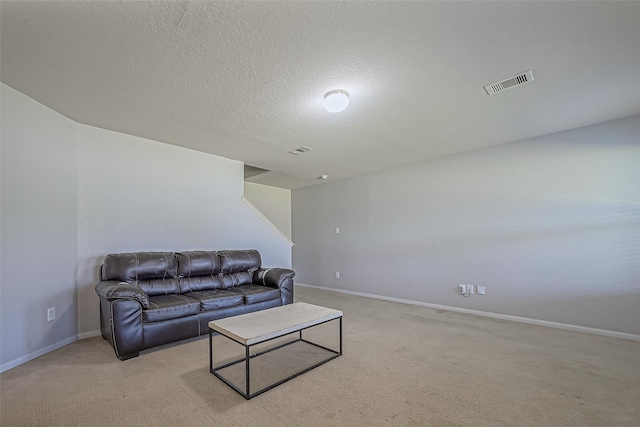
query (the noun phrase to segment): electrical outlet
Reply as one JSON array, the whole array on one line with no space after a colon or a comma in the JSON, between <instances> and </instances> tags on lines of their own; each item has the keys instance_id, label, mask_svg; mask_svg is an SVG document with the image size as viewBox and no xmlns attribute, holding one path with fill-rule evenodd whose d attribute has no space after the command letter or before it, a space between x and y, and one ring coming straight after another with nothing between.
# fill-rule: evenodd
<instances>
[{"instance_id":1,"label":"electrical outlet","mask_svg":"<svg viewBox=\"0 0 640 427\"><path fill-rule=\"evenodd\" d=\"M335 227L335 234L340 234L340 229L339 227Z\"/></svg>"},{"instance_id":2,"label":"electrical outlet","mask_svg":"<svg viewBox=\"0 0 640 427\"><path fill-rule=\"evenodd\" d=\"M54 320L55 318L55 307L52 307L47 309L47 320L48 322Z\"/></svg>"},{"instance_id":3,"label":"electrical outlet","mask_svg":"<svg viewBox=\"0 0 640 427\"><path fill-rule=\"evenodd\" d=\"M335 276L338 280L340 277L340 272L336 272L335 275Z\"/></svg>"},{"instance_id":4,"label":"electrical outlet","mask_svg":"<svg viewBox=\"0 0 640 427\"><path fill-rule=\"evenodd\" d=\"M477 294L480 295L485 295L485 286L482 286L478 285L477 288Z\"/></svg>"},{"instance_id":5,"label":"electrical outlet","mask_svg":"<svg viewBox=\"0 0 640 427\"><path fill-rule=\"evenodd\" d=\"M474 285L467 285L467 293L469 294L473 294L474 292Z\"/></svg>"},{"instance_id":6,"label":"electrical outlet","mask_svg":"<svg viewBox=\"0 0 640 427\"><path fill-rule=\"evenodd\" d=\"M459 284L458 287L458 292L463 295L466 294L467 290L467 285L463 284Z\"/></svg>"}]
</instances>

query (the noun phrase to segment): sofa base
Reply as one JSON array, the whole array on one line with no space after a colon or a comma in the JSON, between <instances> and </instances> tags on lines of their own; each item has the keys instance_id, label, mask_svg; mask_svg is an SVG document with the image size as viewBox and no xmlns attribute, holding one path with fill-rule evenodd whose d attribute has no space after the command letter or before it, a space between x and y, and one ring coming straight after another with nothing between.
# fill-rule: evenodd
<instances>
[{"instance_id":1,"label":"sofa base","mask_svg":"<svg viewBox=\"0 0 640 427\"><path fill-rule=\"evenodd\" d=\"M282 305L282 303L280 299L272 299L274 300L263 301L263 302L247 305L245 306L246 310L246 313L249 313L270 308L272 308L277 307Z\"/></svg>"},{"instance_id":2,"label":"sofa base","mask_svg":"<svg viewBox=\"0 0 640 427\"><path fill-rule=\"evenodd\" d=\"M144 350L197 337L208 333L208 323L213 320L230 317L275 307L282 306L280 298L262 302L256 304L237 306L212 311L202 312L197 315L157 322L143 323L144 346ZM139 352L117 356L121 360L125 360L139 356Z\"/></svg>"},{"instance_id":3,"label":"sofa base","mask_svg":"<svg viewBox=\"0 0 640 427\"><path fill-rule=\"evenodd\" d=\"M149 348L189 338L195 337L199 335L199 314L185 317L163 321L147 323L143 323L144 348Z\"/></svg>"},{"instance_id":4,"label":"sofa base","mask_svg":"<svg viewBox=\"0 0 640 427\"><path fill-rule=\"evenodd\" d=\"M229 307L227 308L209 311L201 312L199 315L199 335L203 335L208 333L208 323L213 320L240 315L246 313L246 305L241 305L239 306Z\"/></svg>"},{"instance_id":5,"label":"sofa base","mask_svg":"<svg viewBox=\"0 0 640 427\"><path fill-rule=\"evenodd\" d=\"M119 355L117 356L119 360L124 361L129 359L134 358L139 356L139 353L129 353L131 354L123 355Z\"/></svg>"}]
</instances>

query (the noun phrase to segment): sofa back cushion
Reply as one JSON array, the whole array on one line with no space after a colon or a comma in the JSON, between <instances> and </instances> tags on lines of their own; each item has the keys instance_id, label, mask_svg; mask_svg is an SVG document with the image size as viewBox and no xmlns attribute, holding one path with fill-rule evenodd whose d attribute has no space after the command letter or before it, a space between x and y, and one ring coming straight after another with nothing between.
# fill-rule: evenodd
<instances>
[{"instance_id":1,"label":"sofa back cushion","mask_svg":"<svg viewBox=\"0 0 640 427\"><path fill-rule=\"evenodd\" d=\"M178 278L180 286L180 293L185 293L199 291L218 289L222 289L223 285L222 276L214 276L204 276L182 277Z\"/></svg>"},{"instance_id":2,"label":"sofa back cushion","mask_svg":"<svg viewBox=\"0 0 640 427\"><path fill-rule=\"evenodd\" d=\"M126 282L137 285L146 293L150 296L167 294L172 293L179 293L180 289L177 279L177 269L175 259L175 254L172 252L138 252L134 253L126 253L110 254L105 257L102 272L102 280L114 280Z\"/></svg>"},{"instance_id":3,"label":"sofa back cushion","mask_svg":"<svg viewBox=\"0 0 640 427\"><path fill-rule=\"evenodd\" d=\"M103 268L103 280L117 280L131 283L139 280L156 279L175 278L177 269L173 252L137 252L135 253L126 253L110 254L105 257Z\"/></svg>"},{"instance_id":4,"label":"sofa back cushion","mask_svg":"<svg viewBox=\"0 0 640 427\"><path fill-rule=\"evenodd\" d=\"M221 271L221 265L219 253L216 251L188 251L184 252L180 252L176 254L178 276L183 277L187 277L207 275L218 275Z\"/></svg>"},{"instance_id":5,"label":"sofa back cushion","mask_svg":"<svg viewBox=\"0 0 640 427\"><path fill-rule=\"evenodd\" d=\"M221 261L222 283L222 288L227 288L252 283L253 276L253 272L261 267L261 257L257 250L252 249L250 250L225 250L219 252Z\"/></svg>"},{"instance_id":6,"label":"sofa back cushion","mask_svg":"<svg viewBox=\"0 0 640 427\"><path fill-rule=\"evenodd\" d=\"M227 250L219 251L221 262L221 270L223 274L233 273L243 271L255 271L261 267L261 258L259 252L253 248L248 250Z\"/></svg>"},{"instance_id":7,"label":"sofa back cushion","mask_svg":"<svg viewBox=\"0 0 640 427\"><path fill-rule=\"evenodd\" d=\"M180 289L181 293L222 288L221 267L220 257L218 251L189 251L176 253L177 264L177 268L180 284Z\"/></svg>"},{"instance_id":8,"label":"sofa back cushion","mask_svg":"<svg viewBox=\"0 0 640 427\"><path fill-rule=\"evenodd\" d=\"M159 279L140 280L135 283L149 296L153 296L172 294L176 294L180 293L180 286L179 279L175 278L165 278Z\"/></svg>"}]
</instances>

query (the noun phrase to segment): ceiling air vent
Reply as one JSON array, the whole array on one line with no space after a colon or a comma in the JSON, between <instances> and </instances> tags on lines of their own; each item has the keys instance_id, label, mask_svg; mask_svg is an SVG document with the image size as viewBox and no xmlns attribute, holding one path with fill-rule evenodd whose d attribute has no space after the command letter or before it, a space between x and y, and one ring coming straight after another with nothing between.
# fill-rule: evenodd
<instances>
[{"instance_id":1,"label":"ceiling air vent","mask_svg":"<svg viewBox=\"0 0 640 427\"><path fill-rule=\"evenodd\" d=\"M530 70L497 82L484 86L485 90L489 95L509 89L523 84L528 83L534 80L533 75L531 70Z\"/></svg>"},{"instance_id":2,"label":"ceiling air vent","mask_svg":"<svg viewBox=\"0 0 640 427\"><path fill-rule=\"evenodd\" d=\"M299 155L312 150L312 148L311 147L303 146L301 147L300 147L291 151L289 151L290 154Z\"/></svg>"}]
</instances>

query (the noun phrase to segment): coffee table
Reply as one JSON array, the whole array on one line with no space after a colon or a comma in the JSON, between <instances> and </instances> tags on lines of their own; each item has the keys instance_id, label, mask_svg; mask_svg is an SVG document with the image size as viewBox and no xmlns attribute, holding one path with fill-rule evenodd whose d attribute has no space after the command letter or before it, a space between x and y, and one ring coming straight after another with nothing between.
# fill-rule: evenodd
<instances>
[{"instance_id":1,"label":"coffee table","mask_svg":"<svg viewBox=\"0 0 640 427\"><path fill-rule=\"evenodd\" d=\"M209 350L210 372L248 400L302 374L342 355L342 311L301 302L222 319L209 322ZM329 357L279 381L252 393L250 389L250 360L267 353L299 342L303 342L324 350L329 353ZM214 359L213 336L214 332L245 346L245 357L214 368ZM303 337L303 331L307 329L332 321L339 321L339 350L332 349L310 341ZM241 362L245 362L245 391L242 390L218 372L223 369ZM295 333L299 336L292 341L268 349L252 355L250 353L250 347Z\"/></svg>"}]
</instances>

